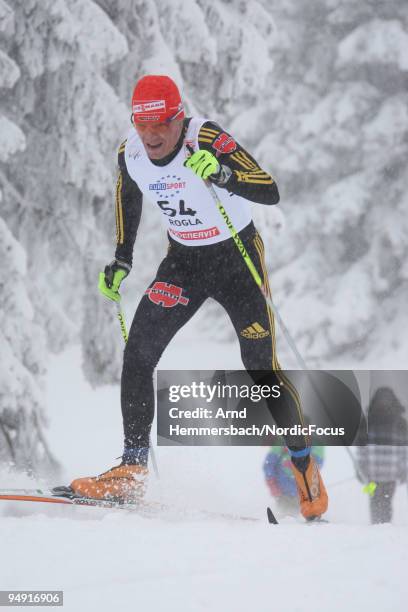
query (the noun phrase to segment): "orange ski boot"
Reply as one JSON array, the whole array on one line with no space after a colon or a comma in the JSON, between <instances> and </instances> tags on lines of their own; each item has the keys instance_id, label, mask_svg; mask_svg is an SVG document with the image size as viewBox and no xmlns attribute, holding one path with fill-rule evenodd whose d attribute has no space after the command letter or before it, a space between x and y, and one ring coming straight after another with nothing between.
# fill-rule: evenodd
<instances>
[{"instance_id":1,"label":"orange ski boot","mask_svg":"<svg viewBox=\"0 0 408 612\"><path fill-rule=\"evenodd\" d=\"M118 500L126 502L134 502L140 500L144 497L148 472L147 466L139 465L133 465L121 464L95 477L86 477L77 479L71 482L70 488L78 495L95 499Z\"/></svg>"},{"instance_id":2,"label":"orange ski boot","mask_svg":"<svg viewBox=\"0 0 408 612\"><path fill-rule=\"evenodd\" d=\"M292 458L291 467L295 478L298 494L301 512L304 518L309 521L319 518L328 509L328 496L317 465L313 457L310 457L309 453L303 454L291 452Z\"/></svg>"}]
</instances>

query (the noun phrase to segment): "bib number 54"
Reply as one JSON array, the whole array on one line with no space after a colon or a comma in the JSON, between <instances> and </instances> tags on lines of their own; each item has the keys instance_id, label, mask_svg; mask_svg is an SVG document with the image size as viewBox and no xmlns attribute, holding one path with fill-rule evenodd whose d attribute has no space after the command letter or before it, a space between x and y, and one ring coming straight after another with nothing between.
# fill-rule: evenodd
<instances>
[{"instance_id":1,"label":"bib number 54","mask_svg":"<svg viewBox=\"0 0 408 612\"><path fill-rule=\"evenodd\" d=\"M171 203L168 201L157 201L158 205L161 209L167 216L174 217L178 214L179 215L184 215L195 216L197 211L190 208L185 208L185 200L180 200L178 205L178 209L167 205Z\"/></svg>"}]
</instances>

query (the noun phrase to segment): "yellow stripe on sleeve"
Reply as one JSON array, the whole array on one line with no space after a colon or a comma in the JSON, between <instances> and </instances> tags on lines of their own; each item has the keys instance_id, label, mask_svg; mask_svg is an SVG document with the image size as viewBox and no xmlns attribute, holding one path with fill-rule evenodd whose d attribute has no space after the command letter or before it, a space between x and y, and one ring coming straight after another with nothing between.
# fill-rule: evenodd
<instances>
[{"instance_id":1,"label":"yellow stripe on sleeve","mask_svg":"<svg viewBox=\"0 0 408 612\"><path fill-rule=\"evenodd\" d=\"M236 170L235 173L239 182L251 183L256 184L273 184L273 179L268 173L258 174L240 171Z\"/></svg>"},{"instance_id":2,"label":"yellow stripe on sleeve","mask_svg":"<svg viewBox=\"0 0 408 612\"><path fill-rule=\"evenodd\" d=\"M252 164L250 164L238 154L240 153L238 152L235 153L230 155L230 158L238 163L239 165L247 170L253 170L255 166Z\"/></svg>"},{"instance_id":3,"label":"yellow stripe on sleeve","mask_svg":"<svg viewBox=\"0 0 408 612\"><path fill-rule=\"evenodd\" d=\"M116 234L117 244L123 244L124 240L123 210L122 205L121 193L122 187L122 183L123 181L121 172L119 174L116 187L116 204L115 208L116 212Z\"/></svg>"},{"instance_id":4,"label":"yellow stripe on sleeve","mask_svg":"<svg viewBox=\"0 0 408 612\"><path fill-rule=\"evenodd\" d=\"M244 151L237 151L236 155L241 159L242 165L244 165L249 169L254 171L258 169L259 170L260 169L258 165L246 155Z\"/></svg>"},{"instance_id":5,"label":"yellow stripe on sleeve","mask_svg":"<svg viewBox=\"0 0 408 612\"><path fill-rule=\"evenodd\" d=\"M221 132L218 130L216 130L208 128L202 127L199 131L199 136L202 135L211 136L213 137L219 134Z\"/></svg>"}]
</instances>

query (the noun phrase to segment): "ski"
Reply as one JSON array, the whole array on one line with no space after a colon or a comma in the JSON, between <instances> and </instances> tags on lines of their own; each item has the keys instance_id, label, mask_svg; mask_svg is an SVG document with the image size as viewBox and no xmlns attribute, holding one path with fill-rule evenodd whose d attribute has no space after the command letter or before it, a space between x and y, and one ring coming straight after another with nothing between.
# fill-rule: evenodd
<instances>
[{"instance_id":1,"label":"ski","mask_svg":"<svg viewBox=\"0 0 408 612\"><path fill-rule=\"evenodd\" d=\"M267 518L269 523L272 524L279 524L271 508L268 505L267 510Z\"/></svg>"},{"instance_id":2,"label":"ski","mask_svg":"<svg viewBox=\"0 0 408 612\"><path fill-rule=\"evenodd\" d=\"M227 521L260 522L261 518L225 512L220 512L202 509L183 508L170 504L149 500L139 500L132 502L117 498L108 499L104 500L79 496L74 493L70 487L61 486L50 489L0 489L0 501L30 502L55 504L127 510L147 518L160 518L187 519L191 520L200 519L226 520ZM329 520L319 517L301 522L306 525L329 524ZM269 524L279 525L280 524L271 508L267 506L267 519Z\"/></svg>"},{"instance_id":3,"label":"ski","mask_svg":"<svg viewBox=\"0 0 408 612\"><path fill-rule=\"evenodd\" d=\"M72 504L71 500L54 495L51 490L35 489L2 489L0 492L0 500L13 501L25 501L68 504Z\"/></svg>"},{"instance_id":4,"label":"ski","mask_svg":"<svg viewBox=\"0 0 408 612\"><path fill-rule=\"evenodd\" d=\"M53 489L20 489L0 490L0 500L15 501L38 502L71 505L96 506L106 508L137 508L143 504L136 502L126 502L118 499L102 500L86 497L77 496L67 487L57 487Z\"/></svg>"},{"instance_id":5,"label":"ski","mask_svg":"<svg viewBox=\"0 0 408 612\"><path fill-rule=\"evenodd\" d=\"M305 520L302 524L310 525L321 524L329 524L329 520L319 517L313 517L315 518L310 518ZM268 523L277 525L280 524L270 507L267 507L267 515Z\"/></svg>"},{"instance_id":6,"label":"ski","mask_svg":"<svg viewBox=\"0 0 408 612\"><path fill-rule=\"evenodd\" d=\"M103 500L87 497L78 496L70 488L61 486L50 489L0 489L0 501L7 501L44 503L115 509L127 510L148 518L163 517L178 519L208 519L232 521L259 522L260 518L230 513L198 509L190 509L178 507L174 505L150 500L139 500L131 502L116 498Z\"/></svg>"}]
</instances>

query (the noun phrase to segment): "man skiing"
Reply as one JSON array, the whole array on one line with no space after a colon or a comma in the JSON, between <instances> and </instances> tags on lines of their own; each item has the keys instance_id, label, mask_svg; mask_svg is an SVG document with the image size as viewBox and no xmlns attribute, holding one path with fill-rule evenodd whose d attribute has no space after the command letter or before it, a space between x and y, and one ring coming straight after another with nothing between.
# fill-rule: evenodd
<instances>
[{"instance_id":1,"label":"man skiing","mask_svg":"<svg viewBox=\"0 0 408 612\"><path fill-rule=\"evenodd\" d=\"M105 269L98 288L105 297L118 301L120 284L131 270L133 249L141 214L143 195L158 209L168 231L169 249L152 282L138 305L124 353L121 387L121 404L124 427L124 451L119 465L96 477L79 478L70 483L75 494L96 498L134 499L143 496L147 474L150 431L154 413L153 372L163 352L175 334L197 311L208 297L215 299L225 308L239 338L242 360L247 371L268 371L278 382L285 381L285 411L269 407L278 426L304 424L296 390L280 369L276 354L274 318L255 282L248 271L204 181L209 180L268 288L263 243L251 219L250 202L272 205L279 201L278 189L270 174L261 169L253 157L216 123L200 117L185 118L183 105L177 85L168 76L148 75L138 80L132 96L132 127L127 139L120 145L118 155L119 173L116 190L116 215L117 245L114 259ZM305 438L285 439L289 449L302 512L307 519L319 516L327 510L327 495L316 464L310 456L310 448Z\"/></svg>"}]
</instances>

